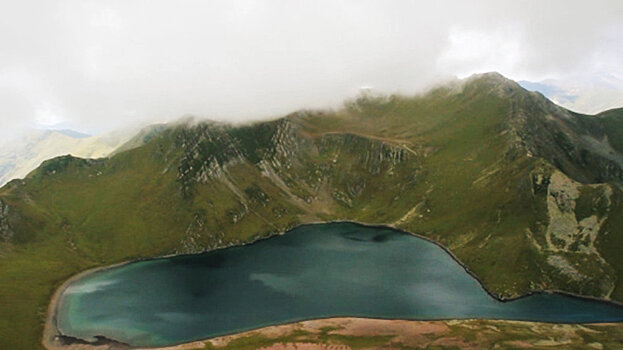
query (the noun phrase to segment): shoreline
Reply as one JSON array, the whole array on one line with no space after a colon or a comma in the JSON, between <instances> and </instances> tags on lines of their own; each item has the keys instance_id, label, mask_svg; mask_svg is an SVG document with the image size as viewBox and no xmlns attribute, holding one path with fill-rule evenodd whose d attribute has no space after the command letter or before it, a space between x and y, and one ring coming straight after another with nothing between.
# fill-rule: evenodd
<instances>
[{"instance_id":1,"label":"shoreline","mask_svg":"<svg viewBox=\"0 0 623 350\"><path fill-rule=\"evenodd\" d=\"M514 344L513 348L530 348L536 345L550 347L569 345L570 341L585 348L592 347L596 344L606 343L606 348L614 348L607 345L620 344L619 334L623 329L623 323L601 323L569 324L565 325L525 321L468 319L460 320L444 320L428 321L347 317L332 317L315 319L262 327L233 334L191 341L173 345L153 347L133 347L112 342L98 345L76 344L65 345L64 350L186 350L238 348L241 343L246 348L257 348L278 350L315 349L323 350L336 349L352 349L348 342L353 339L360 348L363 342L379 342L378 346L393 346L397 344L417 347L440 344L451 345L472 349L492 348L491 343L501 343L497 338L504 337L507 344ZM590 336L590 340L578 336L578 332ZM370 344L370 349L376 344Z\"/></svg>"},{"instance_id":2,"label":"shoreline","mask_svg":"<svg viewBox=\"0 0 623 350\"><path fill-rule=\"evenodd\" d=\"M288 329L296 331L300 331L306 328L320 330L330 328L340 331L353 324L367 325L369 333L365 333L361 337L378 335L378 328L390 328L404 332L406 327L419 333L428 334L435 333L432 329L446 326L465 325L470 329L475 324L498 325L521 327L521 326L534 327L544 326L553 328L557 324L524 321L467 319L457 320L434 320L430 321L422 320L387 319L356 317L332 317L330 318L320 318L263 327L228 335L213 337L169 346L155 347L142 347L132 348L136 350L176 350L199 349L209 344L217 347L226 346L233 341L262 334L267 335L284 334L283 330ZM597 324L588 323L568 325L568 328L592 326L599 327L612 327L623 328L623 324L617 323L607 323Z\"/></svg>"},{"instance_id":3,"label":"shoreline","mask_svg":"<svg viewBox=\"0 0 623 350\"><path fill-rule=\"evenodd\" d=\"M463 263L446 247L440 243L420 234L407 231L390 224L372 224L349 220L324 221L312 222L300 224L281 232L270 233L266 236L259 237L239 244L231 244L198 253L186 254L168 254L154 257L133 259L110 265L94 267L78 273L66 280L56 289L51 298L47 308L43 334L42 344L46 349L53 350L82 349L109 349L108 345L99 345L86 342L79 347L74 347L77 343L68 345L60 343L60 338L64 337L69 338L61 333L57 326L56 318L58 309L60 305L60 297L70 284L88 275L124 266L129 264L173 257L196 255L228 248L244 246L285 234L300 227L324 224L331 224L348 223L370 228L389 229L408 235L422 239L439 247L446 253L470 275L490 297L501 302L510 302L538 294L558 294L593 301L610 303L622 307L623 303L609 299L581 295L558 290L545 290L531 291L525 294L506 298L495 294L486 286L484 282ZM183 343L162 348L139 348L101 337L97 338L118 345L114 348L125 349L179 349L177 347L195 342ZM380 318L363 318L359 317L354 319L362 319L392 321L425 322L446 322L452 320L464 321L469 319L424 320ZM578 324L576 323L560 323L536 321L519 321L499 319L478 319L476 320L560 324ZM351 319L347 316L335 316L318 320ZM261 327L254 330L286 325L293 323L287 323ZM222 336L225 337L254 331L251 330ZM315 320L296 321L297 323ZM207 341L208 339L199 341Z\"/></svg>"},{"instance_id":4,"label":"shoreline","mask_svg":"<svg viewBox=\"0 0 623 350\"><path fill-rule=\"evenodd\" d=\"M60 306L60 297L70 284L90 274L123 266L131 263L135 261L128 261L115 264L91 268L76 274L66 280L57 288L53 294L50 302L46 311L46 318L44 326L42 344L46 349L55 350L67 349L65 345L57 344L57 339L63 336L57 326L56 319L58 307Z\"/></svg>"}]
</instances>

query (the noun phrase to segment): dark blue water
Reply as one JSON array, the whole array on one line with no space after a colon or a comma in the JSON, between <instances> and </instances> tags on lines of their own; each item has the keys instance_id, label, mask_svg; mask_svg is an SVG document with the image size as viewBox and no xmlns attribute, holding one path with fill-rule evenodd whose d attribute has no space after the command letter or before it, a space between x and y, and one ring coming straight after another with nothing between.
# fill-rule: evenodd
<instances>
[{"instance_id":1,"label":"dark blue water","mask_svg":"<svg viewBox=\"0 0 623 350\"><path fill-rule=\"evenodd\" d=\"M134 263L89 275L71 284L62 294L57 315L57 325L63 334L90 340L99 335L137 346L164 346L276 324L307 319L335 316L353 316L383 318L418 319L484 318L564 322L598 322L623 320L623 308L612 304L553 294L538 294L510 302L500 302L489 296L475 280L441 248L429 242L391 229L366 227L350 223L333 223L299 227L286 234L242 247L229 248L198 255L174 257Z\"/></svg>"}]
</instances>

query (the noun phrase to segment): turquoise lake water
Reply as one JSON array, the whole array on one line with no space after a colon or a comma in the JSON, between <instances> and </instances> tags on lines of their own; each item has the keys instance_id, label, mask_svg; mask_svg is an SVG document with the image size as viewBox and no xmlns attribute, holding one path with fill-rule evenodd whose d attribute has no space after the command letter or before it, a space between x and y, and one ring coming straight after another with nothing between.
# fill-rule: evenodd
<instances>
[{"instance_id":1,"label":"turquoise lake water","mask_svg":"<svg viewBox=\"0 0 623 350\"><path fill-rule=\"evenodd\" d=\"M339 316L409 319L487 318L557 322L606 322L623 320L623 306L557 294L537 294L509 302L501 302L487 294L480 284L441 248L427 241L389 228L367 227L351 223L332 223L302 226L285 234L244 246L228 248L197 255L180 256L137 262L93 273L73 282L61 295L57 312L57 326L64 335L92 341L97 335L136 346L164 346L233 333L270 325L309 319Z\"/></svg>"}]
</instances>

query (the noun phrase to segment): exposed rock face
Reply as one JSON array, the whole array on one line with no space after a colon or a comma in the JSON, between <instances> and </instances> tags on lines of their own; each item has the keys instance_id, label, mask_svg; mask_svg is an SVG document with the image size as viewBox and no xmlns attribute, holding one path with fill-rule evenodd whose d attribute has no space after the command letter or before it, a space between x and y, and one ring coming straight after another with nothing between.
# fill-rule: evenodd
<instances>
[{"instance_id":1,"label":"exposed rock face","mask_svg":"<svg viewBox=\"0 0 623 350\"><path fill-rule=\"evenodd\" d=\"M320 152L338 152L349 151L355 153L359 153L359 161L371 175L376 175L380 174L383 163L395 165L408 160L408 153L404 148L383 142L374 141L357 135L349 134L330 134L322 137L317 143Z\"/></svg>"},{"instance_id":2,"label":"exposed rock face","mask_svg":"<svg viewBox=\"0 0 623 350\"><path fill-rule=\"evenodd\" d=\"M274 133L271 137L271 145L272 145L269 158L272 165L277 167L282 166L288 168L292 165L292 161L299 152L302 139L297 140L295 127L292 122L286 119L282 119L277 125L276 131Z\"/></svg>"},{"instance_id":3,"label":"exposed rock face","mask_svg":"<svg viewBox=\"0 0 623 350\"><path fill-rule=\"evenodd\" d=\"M565 176L562 172L555 171L547 178L537 176L538 184L547 184L547 196L546 200L549 222L546 229L545 236L546 246L541 249L547 255L546 263L571 282L579 283L585 286L589 286L605 296L612 290L614 281L606 275L612 268L603 258L595 247L595 243L606 219L609 209L612 190L608 184L596 185L582 185ZM589 196L581 193L588 188L594 190L593 198L583 199L595 203L600 203L603 207L600 211L592 210L584 217L579 217L577 211L578 202L581 196Z\"/></svg>"},{"instance_id":4,"label":"exposed rock face","mask_svg":"<svg viewBox=\"0 0 623 350\"><path fill-rule=\"evenodd\" d=\"M222 232L211 232L206 229L206 220L204 211L195 213L191 222L186 229L183 237L180 243L181 249L177 253L189 254L193 254L216 248L223 245L223 240L224 236Z\"/></svg>"},{"instance_id":5,"label":"exposed rock face","mask_svg":"<svg viewBox=\"0 0 623 350\"><path fill-rule=\"evenodd\" d=\"M0 199L0 240L6 242L10 241L14 234L9 222L9 206L4 202Z\"/></svg>"},{"instance_id":6,"label":"exposed rock face","mask_svg":"<svg viewBox=\"0 0 623 350\"><path fill-rule=\"evenodd\" d=\"M177 143L183 152L179 162L178 171L178 181L181 185L183 194L187 196L191 195L196 183L206 183L211 179L217 178L223 176L223 169L228 166L242 161L243 157L234 140L231 135L227 133L227 127L219 124L210 123L206 123L190 128L183 128L178 136Z\"/></svg>"},{"instance_id":7,"label":"exposed rock face","mask_svg":"<svg viewBox=\"0 0 623 350\"><path fill-rule=\"evenodd\" d=\"M561 274L570 279L576 282L580 282L588 277L583 274L573 267L568 260L563 257L559 255L551 255L547 257L547 263L552 266L556 268Z\"/></svg>"},{"instance_id":8,"label":"exposed rock face","mask_svg":"<svg viewBox=\"0 0 623 350\"><path fill-rule=\"evenodd\" d=\"M182 187L182 195L192 197L195 186L215 181L222 183L238 197L239 205L228 210L227 215L232 223L237 223L248 214L250 202L265 207L269 198L257 188L238 188L229 171L240 164L253 165L277 187L287 194L299 207L304 209L320 196L343 207L352 208L357 198L369 187L369 177L393 176L396 171L415 156L401 146L390 142L351 133L326 133L318 136L299 132L301 127L296 120L286 118L275 122L254 125L244 128L234 128L222 125L206 123L180 130L177 143L182 152L178 168L178 181Z\"/></svg>"},{"instance_id":9,"label":"exposed rock face","mask_svg":"<svg viewBox=\"0 0 623 350\"><path fill-rule=\"evenodd\" d=\"M579 188L580 184L570 179L560 172L555 171L551 176L548 188L547 204L549 219L546 235L548 246L553 250L559 250L567 252L579 252L589 254L597 254L594 244L606 216L600 217L596 213L578 221L575 211L576 207L576 201L580 195ZM607 185L600 185L609 189L605 193L608 204L611 191Z\"/></svg>"},{"instance_id":10,"label":"exposed rock face","mask_svg":"<svg viewBox=\"0 0 623 350\"><path fill-rule=\"evenodd\" d=\"M555 249L567 250L574 240L578 233L578 224L575 215L575 200L579 197L579 192L575 183L560 172L554 172L551 177L548 189L547 204L549 219L549 223L546 234L548 246Z\"/></svg>"}]
</instances>

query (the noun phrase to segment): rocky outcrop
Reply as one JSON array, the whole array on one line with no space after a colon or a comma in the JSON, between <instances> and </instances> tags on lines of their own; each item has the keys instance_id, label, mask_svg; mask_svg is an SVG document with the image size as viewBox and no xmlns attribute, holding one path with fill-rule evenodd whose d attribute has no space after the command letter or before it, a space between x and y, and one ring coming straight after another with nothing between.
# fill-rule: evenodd
<instances>
[{"instance_id":1,"label":"rocky outcrop","mask_svg":"<svg viewBox=\"0 0 623 350\"><path fill-rule=\"evenodd\" d=\"M282 167L288 169L292 166L292 162L300 151L299 144L304 140L300 139L297 139L296 135L295 126L288 119L279 120L275 131L271 138L271 152L268 160L272 166L277 168Z\"/></svg>"},{"instance_id":2,"label":"rocky outcrop","mask_svg":"<svg viewBox=\"0 0 623 350\"><path fill-rule=\"evenodd\" d=\"M354 155L358 158L358 163L362 165L370 175L379 175L384 167L388 169L409 159L410 154L401 146L395 145L379 140L370 139L362 136L345 133L343 134L328 134L323 136L318 140L317 145L320 153L334 153L336 157L341 153L350 153Z\"/></svg>"},{"instance_id":3,"label":"rocky outcrop","mask_svg":"<svg viewBox=\"0 0 623 350\"><path fill-rule=\"evenodd\" d=\"M186 229L183 237L180 243L180 249L176 253L189 254L194 254L217 248L223 246L224 242L224 236L223 232L212 232L207 229L205 213L200 211L194 214L192 220Z\"/></svg>"},{"instance_id":4,"label":"rocky outcrop","mask_svg":"<svg viewBox=\"0 0 623 350\"><path fill-rule=\"evenodd\" d=\"M554 273L560 276L570 285L567 289L588 288L595 295L607 296L614 287L614 281L612 277L612 268L599 252L595 245L607 219L611 204L612 188L608 184L594 185L583 185L571 179L560 171L554 170L550 175L539 175L533 176L535 194L546 190L546 203L548 222L544 234L545 246L536 245L545 257L545 262ZM581 205L588 208L580 208Z\"/></svg>"},{"instance_id":5,"label":"rocky outcrop","mask_svg":"<svg viewBox=\"0 0 623 350\"><path fill-rule=\"evenodd\" d=\"M184 196L191 197L197 184L206 184L212 181L219 181L235 193L241 203L240 208L233 208L227 213L233 223L245 218L249 198L258 193L246 193L234 183L228 169L242 163L254 166L290 197L298 206L307 210L306 206L316 199L323 184L330 186L323 189L323 196L330 195L331 200L344 207L351 208L370 183L368 176L393 176L395 172L405 175L406 171L399 169L416 155L400 145L384 140L351 133L328 133L317 136L299 132L301 124L289 117L278 121L235 128L223 125L207 123L179 130L177 145L182 151L177 178ZM266 207L266 199L257 197L252 203Z\"/></svg>"},{"instance_id":6,"label":"rocky outcrop","mask_svg":"<svg viewBox=\"0 0 623 350\"><path fill-rule=\"evenodd\" d=\"M206 183L210 180L222 176L224 168L230 165L241 162L244 158L231 135L227 133L227 127L223 125L212 123L206 123L191 127L186 127L179 129L176 142L182 153L178 167L178 174L177 179L180 184L183 195L188 196L192 195L196 183Z\"/></svg>"},{"instance_id":7,"label":"rocky outcrop","mask_svg":"<svg viewBox=\"0 0 623 350\"><path fill-rule=\"evenodd\" d=\"M598 254L594 244L600 229L607 217L606 215L600 216L599 213L593 213L589 216L578 220L576 213L576 202L580 195L580 184L570 179L560 172L556 171L551 175L549 181L547 203L549 222L546 233L546 237L549 248L556 251L575 252L589 254ZM600 185L605 188L604 192L605 200L609 204L612 191L608 185Z\"/></svg>"},{"instance_id":8,"label":"rocky outcrop","mask_svg":"<svg viewBox=\"0 0 623 350\"><path fill-rule=\"evenodd\" d=\"M575 282L581 282L588 277L582 273L575 268L569 261L562 256L558 255L551 255L547 257L547 263L553 267L558 270L558 272L567 278Z\"/></svg>"},{"instance_id":9,"label":"rocky outcrop","mask_svg":"<svg viewBox=\"0 0 623 350\"><path fill-rule=\"evenodd\" d=\"M579 192L576 184L571 180L559 172L554 172L550 177L548 189L547 204L549 220L546 235L548 246L554 250L567 250L575 240L578 233L578 223L575 216L575 200L579 197Z\"/></svg>"}]
</instances>

